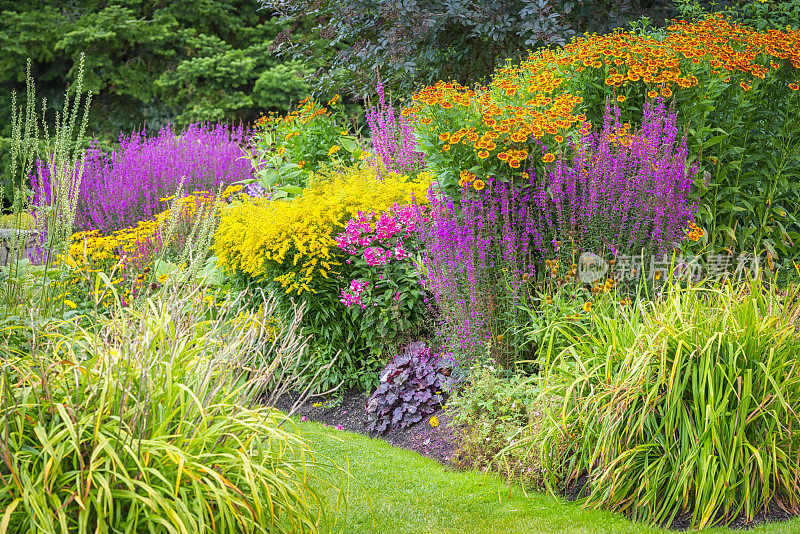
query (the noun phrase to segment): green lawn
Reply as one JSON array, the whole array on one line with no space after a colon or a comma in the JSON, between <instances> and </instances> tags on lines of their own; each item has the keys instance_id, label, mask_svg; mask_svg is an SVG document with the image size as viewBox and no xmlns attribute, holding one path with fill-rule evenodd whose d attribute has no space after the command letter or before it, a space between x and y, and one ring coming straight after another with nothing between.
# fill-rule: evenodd
<instances>
[{"instance_id":1,"label":"green lawn","mask_svg":"<svg viewBox=\"0 0 800 534\"><path fill-rule=\"evenodd\" d=\"M635 524L620 515L602 511L588 511L553 497L536 493L524 494L521 488L507 484L498 477L476 472L454 472L419 454L393 447L381 440L373 440L361 435L338 431L317 423L299 423L301 431L313 441L315 448L349 471L350 475L345 482L346 502L341 506L336 532L349 533L423 534L490 533L504 534L569 533L603 533L624 534L663 533L669 531ZM800 532L800 517L791 521L747 530L746 534L787 534ZM738 531L715 527L704 532L718 534Z\"/></svg>"}]
</instances>

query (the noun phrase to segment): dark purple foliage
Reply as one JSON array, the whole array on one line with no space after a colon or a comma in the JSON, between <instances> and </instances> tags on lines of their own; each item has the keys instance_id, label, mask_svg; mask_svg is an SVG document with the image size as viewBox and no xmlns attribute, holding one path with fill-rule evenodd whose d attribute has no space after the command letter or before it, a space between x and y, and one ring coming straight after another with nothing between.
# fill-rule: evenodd
<instances>
[{"instance_id":1,"label":"dark purple foliage","mask_svg":"<svg viewBox=\"0 0 800 534\"><path fill-rule=\"evenodd\" d=\"M385 367L381 374L379 387L366 403L366 410L368 417L367 425L369 430L382 433L390 429L404 428L421 421L425 415L433 413L443 402L442 390L446 383L450 370L443 360L432 358L429 347L423 342L419 341L410 344Z\"/></svg>"},{"instance_id":2,"label":"dark purple foliage","mask_svg":"<svg viewBox=\"0 0 800 534\"><path fill-rule=\"evenodd\" d=\"M168 208L168 202L161 199L175 194L179 184L183 181L183 191L188 194L198 190L216 192L217 188L239 180L252 178L252 164L244 158L241 147L245 145L245 132L242 127L234 128L221 124L195 124L176 134L169 126L163 129L154 137L147 137L145 131L135 132L126 137L121 135L119 149L107 155L95 146L88 150L77 206L75 231L98 229L103 234L134 226L140 221L147 220ZM40 164L32 177L32 188L36 193L35 204L41 203L40 183L47 192L49 188L49 173L45 165Z\"/></svg>"}]
</instances>

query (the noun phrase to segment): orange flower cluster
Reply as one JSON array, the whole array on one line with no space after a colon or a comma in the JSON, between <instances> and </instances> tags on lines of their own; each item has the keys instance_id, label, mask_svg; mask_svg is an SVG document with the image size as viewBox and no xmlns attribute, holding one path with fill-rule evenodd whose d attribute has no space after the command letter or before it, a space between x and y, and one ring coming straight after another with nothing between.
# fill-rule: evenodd
<instances>
[{"instance_id":1,"label":"orange flower cluster","mask_svg":"<svg viewBox=\"0 0 800 534\"><path fill-rule=\"evenodd\" d=\"M566 75L580 73L589 68L602 69L606 72L605 84L620 87L630 82L642 82L651 85L647 94L652 98L658 95L655 86L661 87L662 96L671 97L673 86L688 88L699 84L698 78L691 73L692 66L702 62L720 77L729 79L731 73L740 72L762 79L772 70L780 68L781 64L774 61L778 58L800 70L800 32L791 29L760 32L725 20L719 15L710 15L703 20L695 22L675 21L667 29L667 37L661 40L620 31L604 35L594 35L577 39L560 50L549 53L550 60L559 65ZM751 85L742 81L742 88L747 91Z\"/></svg>"},{"instance_id":2,"label":"orange flower cluster","mask_svg":"<svg viewBox=\"0 0 800 534\"><path fill-rule=\"evenodd\" d=\"M761 32L726 21L719 15L710 15L699 22L675 21L667 29L667 36L663 41L626 32L617 32L601 36L595 35L575 40L563 49L564 54L558 60L560 66L572 68L577 74L587 68L602 68L607 70L606 85L619 87L629 82L642 82L658 86L663 84L662 95L666 97L672 94L671 85L686 88L698 85L698 78L691 74L691 65L702 63L709 66L713 72L724 78L737 71L762 79L771 71L781 66L773 60L779 59L789 63L796 68L800 68L800 32L789 29L785 31L773 30ZM743 90L748 90L750 85L742 81ZM656 95L650 90L651 97Z\"/></svg>"},{"instance_id":3,"label":"orange flower cluster","mask_svg":"<svg viewBox=\"0 0 800 534\"><path fill-rule=\"evenodd\" d=\"M484 189L486 184L483 180L477 178L475 174L466 170L462 170L460 174L459 186L462 187L469 185L471 185L475 190L480 191Z\"/></svg>"},{"instance_id":4,"label":"orange flower cluster","mask_svg":"<svg viewBox=\"0 0 800 534\"><path fill-rule=\"evenodd\" d=\"M626 123L621 126L615 129L608 137L608 141L612 143L618 143L623 146L630 147L633 143L634 139L634 135L630 131L631 126L630 123Z\"/></svg>"},{"instance_id":5,"label":"orange flower cluster","mask_svg":"<svg viewBox=\"0 0 800 534\"><path fill-rule=\"evenodd\" d=\"M474 182L476 178L475 174L466 170L462 170L460 174L459 186L463 187L466 184Z\"/></svg>"},{"instance_id":6,"label":"orange flower cluster","mask_svg":"<svg viewBox=\"0 0 800 534\"><path fill-rule=\"evenodd\" d=\"M441 82L422 90L412 97L416 103L402 112L403 116L415 116L422 125L431 125L434 117L417 115L423 108L432 109L439 107L446 110L455 107L477 111L476 124L450 132L445 130L438 135L442 150L447 151L458 143L471 146L481 160L493 156L516 170L530 153L525 143L532 138L539 139L546 135L554 135L566 131L580 121L585 120L585 116L576 116L572 112L582 102L582 98L565 93L548 97L544 92L553 92L561 82L551 73L544 71L541 77L523 86L508 84L502 77L496 80L505 96L524 95L528 98L525 106L506 105L496 100L493 93L495 87L482 88L480 94L457 84ZM438 122L429 129L434 130L439 126ZM505 73L514 69L504 69Z\"/></svg>"},{"instance_id":7,"label":"orange flower cluster","mask_svg":"<svg viewBox=\"0 0 800 534\"><path fill-rule=\"evenodd\" d=\"M331 115L331 111L327 108L320 105L309 97L307 97L298 103L298 108L283 116L278 116L271 114L268 116L262 115L256 122L257 126L262 127L269 125L290 124L295 123L298 125L304 125L319 116L327 116ZM335 105L340 95L336 95L328 104Z\"/></svg>"},{"instance_id":8,"label":"orange flower cluster","mask_svg":"<svg viewBox=\"0 0 800 534\"><path fill-rule=\"evenodd\" d=\"M609 87L620 88L629 83L644 83L649 97L671 97L674 90L690 88L701 84L695 72L705 79L710 75L729 82L732 75L752 77L739 83L743 90L749 90L756 79L763 79L772 71L788 65L800 70L800 32L790 29L761 32L723 20L720 15L711 15L697 22L674 21L663 40L622 31L604 35L594 35L578 38L560 49L536 51L520 64L498 69L488 86L470 89L453 82L441 82L425 88L413 95L413 105L402 111L403 115L413 117L440 139L439 148L447 153L460 142L471 147L480 160L496 163L495 158L516 170L528 156L536 139L559 142L577 125L577 133L586 133L591 126L579 111L584 99L570 92L580 87L583 72L595 68ZM798 90L798 81L789 84L792 90ZM629 135L620 135L620 141L629 142ZM616 101L625 102L625 95L619 94Z\"/></svg>"},{"instance_id":9,"label":"orange flower cluster","mask_svg":"<svg viewBox=\"0 0 800 534\"><path fill-rule=\"evenodd\" d=\"M688 231L688 237L691 241L696 242L700 240L705 234L705 230L698 226L696 223L693 222L689 224Z\"/></svg>"}]
</instances>

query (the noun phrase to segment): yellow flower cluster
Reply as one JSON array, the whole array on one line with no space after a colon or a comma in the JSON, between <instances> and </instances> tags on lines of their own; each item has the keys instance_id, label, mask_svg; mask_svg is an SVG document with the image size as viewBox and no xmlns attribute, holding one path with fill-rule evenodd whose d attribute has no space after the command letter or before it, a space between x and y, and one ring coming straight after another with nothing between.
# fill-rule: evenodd
<instances>
[{"instance_id":1,"label":"yellow flower cluster","mask_svg":"<svg viewBox=\"0 0 800 534\"><path fill-rule=\"evenodd\" d=\"M140 222L134 227L120 230L108 235L100 235L98 230L85 231L73 234L67 254L58 258L57 262L62 262L77 270L94 272L107 271L126 258L138 257L156 237L158 233L165 229L171 217L171 211L167 210L156 215L154 219ZM189 220L196 214L201 204L209 202L212 197L208 192L198 191L179 200L176 205L181 211L180 217ZM226 189L226 193L231 194L242 187L241 186Z\"/></svg>"},{"instance_id":2,"label":"yellow flower cluster","mask_svg":"<svg viewBox=\"0 0 800 534\"><path fill-rule=\"evenodd\" d=\"M222 266L229 272L236 272L260 281L277 282L289 293L315 292L314 284L333 275L344 256L337 247L334 239L348 221L360 211L385 211L396 203L426 202L430 179L427 173L420 174L415 182L395 173L384 173L382 180L373 166L362 166L314 175L301 195L288 200L252 199L245 197L223 209L213 248Z\"/></svg>"},{"instance_id":3,"label":"yellow flower cluster","mask_svg":"<svg viewBox=\"0 0 800 534\"><path fill-rule=\"evenodd\" d=\"M614 288L616 284L614 280L610 278L608 278L603 281L599 280L595 282L591 289L592 293L596 294L603 293L607 293L611 292Z\"/></svg>"}]
</instances>

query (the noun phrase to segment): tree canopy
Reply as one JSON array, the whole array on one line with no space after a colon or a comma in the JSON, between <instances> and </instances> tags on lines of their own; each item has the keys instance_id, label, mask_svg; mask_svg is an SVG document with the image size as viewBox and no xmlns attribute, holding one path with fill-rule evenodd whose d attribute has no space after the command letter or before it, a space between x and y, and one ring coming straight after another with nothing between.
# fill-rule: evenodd
<instances>
[{"instance_id":1,"label":"tree canopy","mask_svg":"<svg viewBox=\"0 0 800 534\"><path fill-rule=\"evenodd\" d=\"M3 94L0 114L8 116L11 89L24 90L26 60L30 57L38 95L47 97L49 107L58 108L75 61L82 52L86 53L85 87L95 94L92 106L90 131L101 136L112 137L141 125L156 128L167 122L183 125L196 120L253 120L264 110L284 110L311 91L303 76L307 71L301 62L277 57L270 49L284 25L252 0L0 0L0 90ZM0 126L0 135L9 136L9 121L5 119Z\"/></svg>"},{"instance_id":2,"label":"tree canopy","mask_svg":"<svg viewBox=\"0 0 800 534\"><path fill-rule=\"evenodd\" d=\"M672 4L667 0L261 0L263 7L280 14L282 21L296 25L302 21L314 21L315 33L294 34L288 26L274 41L281 52L297 59L312 57L321 49L317 37L323 37L338 45L339 49L314 73L317 87L368 95L374 90L376 74L379 70L385 84L400 93L407 93L421 86L440 80L454 80L464 84L483 81L507 59L519 59L532 49L563 44L574 34L589 30L600 32L623 25L645 13L661 20Z\"/></svg>"}]
</instances>

